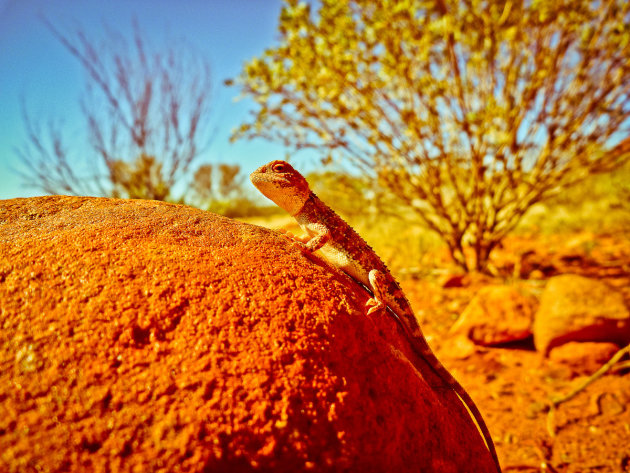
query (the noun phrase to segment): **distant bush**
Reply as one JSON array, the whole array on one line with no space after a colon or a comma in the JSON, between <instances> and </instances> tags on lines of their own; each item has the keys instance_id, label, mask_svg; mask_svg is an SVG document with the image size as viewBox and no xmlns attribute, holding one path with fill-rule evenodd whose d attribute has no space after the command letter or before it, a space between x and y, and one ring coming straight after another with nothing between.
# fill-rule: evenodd
<instances>
[{"instance_id":1,"label":"distant bush","mask_svg":"<svg viewBox=\"0 0 630 473\"><path fill-rule=\"evenodd\" d=\"M538 232L549 233L574 232L583 230L595 233L613 232L630 228L630 162L622 167L608 174L597 175L589 177L579 184L563 191L552 197L545 202L533 206L520 223L516 231L529 231L534 227Z\"/></svg>"},{"instance_id":2,"label":"distant bush","mask_svg":"<svg viewBox=\"0 0 630 473\"><path fill-rule=\"evenodd\" d=\"M216 201L212 202L206 210L223 215L230 218L236 218L238 219L252 217L263 217L281 214L283 210L276 206L262 206L257 204L251 200L243 198L238 198L240 199Z\"/></svg>"},{"instance_id":3,"label":"distant bush","mask_svg":"<svg viewBox=\"0 0 630 473\"><path fill-rule=\"evenodd\" d=\"M79 64L84 72L85 84L80 102L84 116L81 134L88 145L85 151L77 145L77 137L70 138L68 129L60 119L43 120L29 113L23 102L23 119L27 138L17 150L23 165L22 176L24 183L50 194L66 194L148 199L174 202L187 199L189 188L187 184L211 138L210 126L211 74L208 62L184 43L171 40L163 47L150 45L139 25L134 22L132 35L129 39L119 31L108 29L102 40L97 40L92 29L78 30L72 35L62 34L51 23L46 23L51 33ZM179 196L174 189L183 191Z\"/></svg>"}]
</instances>

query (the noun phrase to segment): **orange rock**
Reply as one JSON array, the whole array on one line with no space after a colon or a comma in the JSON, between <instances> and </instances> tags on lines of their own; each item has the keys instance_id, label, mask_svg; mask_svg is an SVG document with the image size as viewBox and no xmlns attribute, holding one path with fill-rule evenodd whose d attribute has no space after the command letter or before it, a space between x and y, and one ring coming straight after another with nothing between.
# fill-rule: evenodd
<instances>
[{"instance_id":1,"label":"orange rock","mask_svg":"<svg viewBox=\"0 0 630 473\"><path fill-rule=\"evenodd\" d=\"M450 333L455 334L465 335L478 345L489 346L519 341L526 339L532 335L531 328L533 321L533 316L537 302L533 296L525 294L515 287L509 286L488 286L481 288L465 309L456 323L452 327Z\"/></svg>"},{"instance_id":2,"label":"orange rock","mask_svg":"<svg viewBox=\"0 0 630 473\"><path fill-rule=\"evenodd\" d=\"M225 472L270 471L281 472L306 471L418 472L493 471L492 461L472 421L454 393L445 389L426 364L415 357L391 318L364 316L365 291L315 258L306 256L277 233L194 209L157 202L65 197L0 200L0 465L0 471L202 471Z\"/></svg>"},{"instance_id":3,"label":"orange rock","mask_svg":"<svg viewBox=\"0 0 630 473\"><path fill-rule=\"evenodd\" d=\"M619 350L618 346L612 343L600 342L571 342L552 348L549 354L549 359L557 363L561 363L571 369L573 375L589 375L595 372L604 364Z\"/></svg>"},{"instance_id":4,"label":"orange rock","mask_svg":"<svg viewBox=\"0 0 630 473\"><path fill-rule=\"evenodd\" d=\"M541 297L539 308L535 315L534 330L534 339L537 350L546 355L555 347L571 341L593 341L610 342L624 345L630 342L630 312L626 306L622 294L601 281L571 274L567 274L550 278Z\"/></svg>"}]
</instances>

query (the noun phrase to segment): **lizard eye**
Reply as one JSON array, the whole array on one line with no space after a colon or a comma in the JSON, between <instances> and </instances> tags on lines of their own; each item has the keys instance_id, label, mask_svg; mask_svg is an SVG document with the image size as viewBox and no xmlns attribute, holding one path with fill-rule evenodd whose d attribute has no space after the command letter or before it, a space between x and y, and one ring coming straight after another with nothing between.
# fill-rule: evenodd
<instances>
[{"instance_id":1,"label":"lizard eye","mask_svg":"<svg viewBox=\"0 0 630 473\"><path fill-rule=\"evenodd\" d=\"M272 168L273 171L276 172L281 173L286 171L286 166L282 163L276 163Z\"/></svg>"}]
</instances>

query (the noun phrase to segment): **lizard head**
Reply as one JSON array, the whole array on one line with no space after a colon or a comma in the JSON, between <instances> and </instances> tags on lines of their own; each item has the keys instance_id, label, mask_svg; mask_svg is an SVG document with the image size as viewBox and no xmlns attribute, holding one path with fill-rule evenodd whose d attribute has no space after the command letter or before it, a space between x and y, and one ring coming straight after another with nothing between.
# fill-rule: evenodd
<instances>
[{"instance_id":1,"label":"lizard head","mask_svg":"<svg viewBox=\"0 0 630 473\"><path fill-rule=\"evenodd\" d=\"M259 168L250 174L250 179L253 184L261 193L292 215L296 215L301 210L311 193L309 186L305 178L288 163L280 160L275 160Z\"/></svg>"}]
</instances>

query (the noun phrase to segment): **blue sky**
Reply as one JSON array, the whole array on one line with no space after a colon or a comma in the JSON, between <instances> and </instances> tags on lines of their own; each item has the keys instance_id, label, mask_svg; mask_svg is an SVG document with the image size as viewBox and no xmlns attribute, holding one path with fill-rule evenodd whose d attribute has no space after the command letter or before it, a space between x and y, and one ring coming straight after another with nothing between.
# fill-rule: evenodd
<instances>
[{"instance_id":1,"label":"blue sky","mask_svg":"<svg viewBox=\"0 0 630 473\"><path fill-rule=\"evenodd\" d=\"M182 39L207 58L212 68L213 80L212 122L216 134L210 147L199 160L207 162L231 162L240 164L245 172L273 159L284 158L286 150L280 145L258 140L229 143L230 131L244 120L252 104L247 101L234 103L233 98L239 91L223 86L223 80L237 76L244 63L277 43L276 27L281 5L281 0L180 0L112 0L99 2L82 0L0 0L0 199L41 195L37 189L25 187L11 169L19 168L20 162L15 150L25 141L25 132L21 116L20 98L25 98L30 115L42 120L62 119L64 128L71 136L81 133L83 116L78 103L86 78L77 61L53 36L40 19L42 14L62 33L71 35L77 28L94 35L97 41L104 36L104 26L112 27L124 33L130 33L132 21L135 17L152 45L158 45L168 39Z\"/></svg>"}]
</instances>

